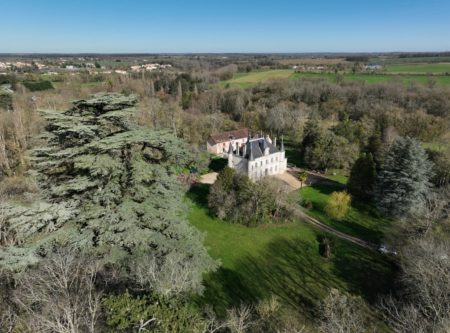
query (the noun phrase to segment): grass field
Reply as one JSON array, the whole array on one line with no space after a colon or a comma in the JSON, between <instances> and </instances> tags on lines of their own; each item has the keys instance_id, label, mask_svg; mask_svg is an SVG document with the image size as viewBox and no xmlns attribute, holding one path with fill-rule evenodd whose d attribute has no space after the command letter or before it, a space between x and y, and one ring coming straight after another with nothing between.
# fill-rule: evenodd
<instances>
[{"instance_id":1,"label":"grass field","mask_svg":"<svg viewBox=\"0 0 450 333\"><path fill-rule=\"evenodd\" d=\"M332 73L323 73L301 72L296 73L292 70L268 70L266 71L258 71L247 73L237 73L232 79L220 82L220 86L224 88L230 87L231 88L248 88L257 84L260 83L266 82L272 79L286 78L291 80L306 79L323 79L336 82L337 78L336 74ZM363 81L369 84L380 83L392 81L398 81L406 84L413 83L426 84L433 80L439 85L450 86L450 76L442 75L435 75L431 76L415 74L408 74L396 75L392 73L378 74L355 73L357 74L348 73L346 74L341 74L343 81ZM432 66L433 64L427 64L428 66Z\"/></svg>"},{"instance_id":2,"label":"grass field","mask_svg":"<svg viewBox=\"0 0 450 333\"><path fill-rule=\"evenodd\" d=\"M388 73L420 73L424 74L429 73L450 73L450 63L407 63L403 64L396 64L386 65L384 71Z\"/></svg>"},{"instance_id":3,"label":"grass field","mask_svg":"<svg viewBox=\"0 0 450 333\"><path fill-rule=\"evenodd\" d=\"M431 77L426 75L409 75L379 74L367 74L361 73L353 74L349 73L347 74L343 74L342 77L344 81L364 81L370 84L387 82L392 81L399 81L405 84L413 83L426 84L431 80L434 80L438 85L449 86L450 84L450 76L439 75L435 75ZM300 79L304 78L311 79L326 79L332 81L336 81L337 76L333 73L296 73L289 78L291 79Z\"/></svg>"},{"instance_id":4,"label":"grass field","mask_svg":"<svg viewBox=\"0 0 450 333\"><path fill-rule=\"evenodd\" d=\"M228 307L239 305L243 302L254 302L274 295L287 307L300 313L307 318L314 318L314 305L328 293L330 288L336 288L360 295L370 302L375 302L377 294L387 292L395 274L394 264L384 256L358 247L350 243L336 239L332 240L332 257L328 259L321 257L318 250L318 238L323 234L306 224L299 222L282 225L274 225L251 228L227 223L212 216L206 205L208 187L203 185L192 190L188 195L188 200L192 204L188 220L200 230L206 233L205 244L211 256L221 260L222 264L219 270L205 276L206 293L196 301L201 305L210 304L222 315Z\"/></svg>"},{"instance_id":5,"label":"grass field","mask_svg":"<svg viewBox=\"0 0 450 333\"><path fill-rule=\"evenodd\" d=\"M291 77L294 73L294 70L286 69L276 70L257 71L246 73L237 73L232 79L220 82L221 87L227 87L228 85L231 87L236 87L245 88L250 87L259 83L265 82L272 79L287 78Z\"/></svg>"},{"instance_id":6,"label":"grass field","mask_svg":"<svg viewBox=\"0 0 450 333\"><path fill-rule=\"evenodd\" d=\"M450 56L436 56L432 57L407 57L403 58L399 57L376 57L369 59L370 64L371 63L382 63L386 65L393 64L397 64L420 63L450 63Z\"/></svg>"},{"instance_id":7,"label":"grass field","mask_svg":"<svg viewBox=\"0 0 450 333\"><path fill-rule=\"evenodd\" d=\"M303 57L300 57L296 58L286 58L275 60L278 62L284 65L332 65L341 64L346 65L352 63L343 58L317 58Z\"/></svg>"},{"instance_id":8,"label":"grass field","mask_svg":"<svg viewBox=\"0 0 450 333\"><path fill-rule=\"evenodd\" d=\"M302 188L299 192L300 196L306 200L312 201L313 208L307 212L312 216L340 231L345 233L377 244L382 243L384 234L390 226L392 221L381 217L374 207L367 203L353 200L349 214L341 222L328 217L324 210L331 193L335 191L342 191L342 186L336 182L336 186L320 184L316 184ZM336 180L347 180L342 176L336 176Z\"/></svg>"}]
</instances>

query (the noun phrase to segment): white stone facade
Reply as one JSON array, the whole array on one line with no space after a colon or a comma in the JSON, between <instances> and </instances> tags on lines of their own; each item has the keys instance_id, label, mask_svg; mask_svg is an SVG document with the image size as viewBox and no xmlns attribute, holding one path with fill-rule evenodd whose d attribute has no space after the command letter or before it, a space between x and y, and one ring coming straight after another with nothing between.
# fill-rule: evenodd
<instances>
[{"instance_id":1,"label":"white stone facade","mask_svg":"<svg viewBox=\"0 0 450 333\"><path fill-rule=\"evenodd\" d=\"M272 144L270 139L267 137L265 138L250 139L244 146L239 146L240 148L234 152L229 151L228 156L228 166L235 169L239 172L246 174L251 180L257 180L267 176L281 174L285 172L287 167L287 159L285 156L284 146L282 142L281 149L277 149L276 145Z\"/></svg>"}]
</instances>

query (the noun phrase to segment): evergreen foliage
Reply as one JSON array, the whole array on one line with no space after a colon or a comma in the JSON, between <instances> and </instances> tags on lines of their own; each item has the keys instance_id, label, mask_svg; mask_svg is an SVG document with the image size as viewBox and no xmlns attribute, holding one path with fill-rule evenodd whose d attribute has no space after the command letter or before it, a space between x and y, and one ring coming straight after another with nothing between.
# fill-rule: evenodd
<instances>
[{"instance_id":1,"label":"evergreen foliage","mask_svg":"<svg viewBox=\"0 0 450 333\"><path fill-rule=\"evenodd\" d=\"M351 170L349 179L348 184L348 189L351 194L355 197L362 199L366 199L370 198L373 194L374 185L376 180L376 166L371 153L366 154L362 154L356 161Z\"/></svg>"},{"instance_id":2,"label":"evergreen foliage","mask_svg":"<svg viewBox=\"0 0 450 333\"><path fill-rule=\"evenodd\" d=\"M368 143L366 149L367 153L373 154L372 155L373 159L376 165L376 169L378 172L381 168L381 167L384 162L384 157L385 153L382 142L381 138L381 134L377 131L375 134L370 137L369 136Z\"/></svg>"},{"instance_id":3,"label":"evergreen foliage","mask_svg":"<svg viewBox=\"0 0 450 333\"><path fill-rule=\"evenodd\" d=\"M377 178L375 197L378 207L385 215L398 218L402 218L416 216L422 214L425 208L425 197L429 193L431 185L429 181L432 176L432 164L427 158L427 154L421 146L419 142L414 139L407 137L399 137L391 146L386 155L384 164Z\"/></svg>"},{"instance_id":4,"label":"evergreen foliage","mask_svg":"<svg viewBox=\"0 0 450 333\"><path fill-rule=\"evenodd\" d=\"M183 143L167 130L156 131L138 127L133 121L135 97L115 94L100 94L91 99L75 102L73 108L65 112L47 111L43 113L48 123L42 137L48 144L31 152L32 174L42 193L29 204L9 201L0 206L4 214L8 233L16 238L11 246L2 248L0 252L0 266L16 269L37 261L51 250L54 241L63 241L84 249L93 249L102 254L106 262L117 263L122 261L130 263L129 256L145 253L155 262L154 273L168 270L165 260L169 255L171 268L178 267L189 278L189 290L198 290L202 279L201 274L216 266L202 245L202 235L185 221L183 200L184 186L176 180L176 173L191 162L191 157Z\"/></svg>"},{"instance_id":5,"label":"evergreen foliage","mask_svg":"<svg viewBox=\"0 0 450 333\"><path fill-rule=\"evenodd\" d=\"M4 92L0 90L0 109L4 109L7 110L12 109L13 101L12 94Z\"/></svg>"},{"instance_id":6,"label":"evergreen foliage","mask_svg":"<svg viewBox=\"0 0 450 333\"><path fill-rule=\"evenodd\" d=\"M106 323L117 332L135 332L137 328L140 332L140 330L165 333L166 332L200 332L204 331L206 327L206 323L198 311L192 306L175 299L169 300L163 298L159 298L154 299L148 296L131 296L127 290L125 293L115 296L110 296L104 300L104 304L106 311Z\"/></svg>"}]
</instances>

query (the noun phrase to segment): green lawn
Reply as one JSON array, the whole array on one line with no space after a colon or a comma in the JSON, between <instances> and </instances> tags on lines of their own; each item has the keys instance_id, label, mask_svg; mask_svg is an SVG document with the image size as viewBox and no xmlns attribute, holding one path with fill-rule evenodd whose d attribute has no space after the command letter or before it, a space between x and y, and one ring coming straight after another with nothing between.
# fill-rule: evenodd
<instances>
[{"instance_id":1,"label":"green lawn","mask_svg":"<svg viewBox=\"0 0 450 333\"><path fill-rule=\"evenodd\" d=\"M402 64L391 64L385 66L385 71L389 73L424 73L422 74L431 73L446 73L446 72L450 73L450 63L406 63Z\"/></svg>"},{"instance_id":2,"label":"green lawn","mask_svg":"<svg viewBox=\"0 0 450 333\"><path fill-rule=\"evenodd\" d=\"M346 173L342 170L336 170L329 171L326 177L332 180L345 185L348 181L348 177ZM333 174L334 173L336 174Z\"/></svg>"},{"instance_id":3,"label":"green lawn","mask_svg":"<svg viewBox=\"0 0 450 333\"><path fill-rule=\"evenodd\" d=\"M343 221L338 221L328 217L324 210L330 194L335 191L342 191L342 184L337 183L336 185L328 184L316 184L302 188L299 192L301 197L313 203L313 208L307 212L312 216L340 231L359 238L376 243L381 243L385 232L389 229L392 221L381 216L371 204L355 200L353 200L351 209L347 217ZM340 178L342 183L347 179L343 176L335 176L338 181Z\"/></svg>"},{"instance_id":4,"label":"green lawn","mask_svg":"<svg viewBox=\"0 0 450 333\"><path fill-rule=\"evenodd\" d=\"M212 216L206 205L208 187L203 185L195 187L188 194L188 201L192 204L188 220L200 230L206 233L205 244L211 256L221 260L222 264L219 270L205 277L205 294L196 301L201 305L211 304L218 313L224 313L225 309L238 305L242 302L255 302L275 294L287 308L295 310L307 318L314 318L314 305L327 294L331 287L338 288L362 296L370 302L376 301L376 294L387 292L394 276L394 266L386 257L338 239L333 239L332 251L333 255L329 260L320 256L318 250L318 238L323 234L309 225L299 222L282 225L273 225L251 228L225 222Z\"/></svg>"}]
</instances>

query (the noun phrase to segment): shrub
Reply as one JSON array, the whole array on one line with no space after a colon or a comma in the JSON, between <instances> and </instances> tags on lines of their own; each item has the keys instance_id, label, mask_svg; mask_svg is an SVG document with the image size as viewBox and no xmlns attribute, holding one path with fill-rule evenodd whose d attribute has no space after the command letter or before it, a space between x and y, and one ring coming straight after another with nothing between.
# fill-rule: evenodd
<instances>
[{"instance_id":1,"label":"shrub","mask_svg":"<svg viewBox=\"0 0 450 333\"><path fill-rule=\"evenodd\" d=\"M47 80L43 80L39 81L24 81L23 84L26 88L32 92L36 91L40 91L54 89L52 82Z\"/></svg>"},{"instance_id":2,"label":"shrub","mask_svg":"<svg viewBox=\"0 0 450 333\"><path fill-rule=\"evenodd\" d=\"M325 208L325 212L326 212L328 216L336 220L342 220L347 214L350 208L351 197L345 190L340 192L333 192L330 197Z\"/></svg>"},{"instance_id":3,"label":"shrub","mask_svg":"<svg viewBox=\"0 0 450 333\"><path fill-rule=\"evenodd\" d=\"M309 210L311 210L313 207L313 205L312 201L308 200L307 200L303 203L303 207Z\"/></svg>"},{"instance_id":4,"label":"shrub","mask_svg":"<svg viewBox=\"0 0 450 333\"><path fill-rule=\"evenodd\" d=\"M2 108L6 110L9 109L13 108L12 107L13 100L12 99L12 95L8 93L1 93L0 91L0 108Z\"/></svg>"},{"instance_id":5,"label":"shrub","mask_svg":"<svg viewBox=\"0 0 450 333\"><path fill-rule=\"evenodd\" d=\"M320 255L326 258L329 258L331 255L331 241L329 238L322 236L324 237L320 237L319 250Z\"/></svg>"}]
</instances>

